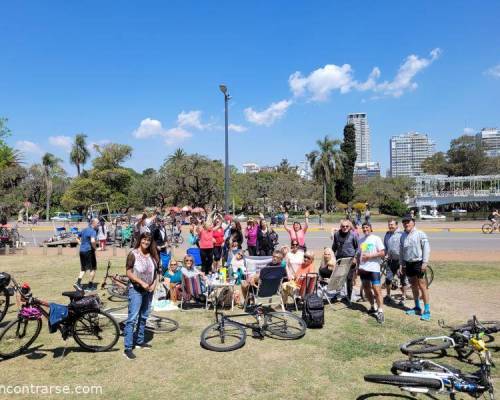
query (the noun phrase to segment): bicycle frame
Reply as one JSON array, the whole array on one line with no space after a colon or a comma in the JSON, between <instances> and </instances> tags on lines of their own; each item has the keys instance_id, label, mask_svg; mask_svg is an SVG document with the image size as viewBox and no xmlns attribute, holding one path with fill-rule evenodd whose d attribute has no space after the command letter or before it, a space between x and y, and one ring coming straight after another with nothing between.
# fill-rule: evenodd
<instances>
[{"instance_id":1,"label":"bicycle frame","mask_svg":"<svg viewBox=\"0 0 500 400\"><path fill-rule=\"evenodd\" d=\"M107 285L107 282L108 278L111 279L112 283L116 284L120 286L127 287L128 284L123 281L122 280L118 274L112 275L108 274L111 267L111 261L108 261L106 272L103 282L101 284L101 289L105 289Z\"/></svg>"}]
</instances>

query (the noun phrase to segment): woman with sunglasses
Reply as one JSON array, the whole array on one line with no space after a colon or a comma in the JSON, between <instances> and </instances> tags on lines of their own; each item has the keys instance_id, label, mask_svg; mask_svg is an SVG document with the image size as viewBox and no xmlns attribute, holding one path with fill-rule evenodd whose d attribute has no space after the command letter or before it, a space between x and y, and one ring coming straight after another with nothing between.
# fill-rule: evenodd
<instances>
[{"instance_id":1,"label":"woman with sunglasses","mask_svg":"<svg viewBox=\"0 0 500 400\"><path fill-rule=\"evenodd\" d=\"M178 264L176 260L172 259L171 258L168 269L165 272L163 276L164 278L163 282L167 291L169 292L170 296L170 300L175 303L180 299L182 288L182 273L180 268L178 268Z\"/></svg>"},{"instance_id":2,"label":"woman with sunglasses","mask_svg":"<svg viewBox=\"0 0 500 400\"><path fill-rule=\"evenodd\" d=\"M215 240L213 236L213 227L211 221L206 221L197 231L199 239L199 243L201 259L202 263L202 271L206 274L212 273L212 268L214 252L214 248Z\"/></svg>"},{"instance_id":3,"label":"woman with sunglasses","mask_svg":"<svg viewBox=\"0 0 500 400\"><path fill-rule=\"evenodd\" d=\"M290 251L286 255L286 267L288 280L291 277L295 276L296 272L304 262L304 253L301 249L298 242L296 240L292 240L290 247Z\"/></svg>"},{"instance_id":4,"label":"woman with sunglasses","mask_svg":"<svg viewBox=\"0 0 500 400\"><path fill-rule=\"evenodd\" d=\"M314 264L314 253L311 251L305 251L303 258L303 263L295 270L287 269L288 281L283 283L282 288L283 301L285 305L289 297L291 297L298 292L302 284L308 273L315 273Z\"/></svg>"},{"instance_id":5,"label":"woman with sunglasses","mask_svg":"<svg viewBox=\"0 0 500 400\"><path fill-rule=\"evenodd\" d=\"M309 213L307 210L305 213L305 223L303 228L299 222L295 221L293 224L291 229L288 225L288 213L285 214L284 225L285 230L288 232L291 241L298 241L300 248L304 251L306 251L305 237L308 227L308 221Z\"/></svg>"},{"instance_id":6,"label":"woman with sunglasses","mask_svg":"<svg viewBox=\"0 0 500 400\"><path fill-rule=\"evenodd\" d=\"M128 360L134 360L136 357L132 351L133 347L140 348L151 348L151 344L145 343L144 331L145 332L146 321L149 315L151 303L156 284L156 279L159 261L156 245L152 239L152 235L148 232L144 232L140 236L133 250L129 253L126 263L126 274L129 279L128 296L128 318L125 325L124 332L124 342L125 346L124 355Z\"/></svg>"},{"instance_id":7,"label":"woman with sunglasses","mask_svg":"<svg viewBox=\"0 0 500 400\"><path fill-rule=\"evenodd\" d=\"M194 258L190 255L185 255L183 261L183 267L182 265L181 271L182 275L187 276L185 277L191 278L195 276L200 275L201 280L200 281L202 292L204 292L207 278L205 274L197 269L196 267L195 269ZM190 299L185 299L188 300Z\"/></svg>"}]
</instances>

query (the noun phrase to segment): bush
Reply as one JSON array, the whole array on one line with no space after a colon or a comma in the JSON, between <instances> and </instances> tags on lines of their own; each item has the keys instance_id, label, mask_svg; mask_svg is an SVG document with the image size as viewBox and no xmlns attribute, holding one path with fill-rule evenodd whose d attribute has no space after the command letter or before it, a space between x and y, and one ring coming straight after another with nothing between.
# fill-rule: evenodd
<instances>
[{"instance_id":1,"label":"bush","mask_svg":"<svg viewBox=\"0 0 500 400\"><path fill-rule=\"evenodd\" d=\"M357 202L359 203L355 203L352 208L356 210L360 210L361 212L365 211L366 207L366 203L365 203Z\"/></svg>"},{"instance_id":2,"label":"bush","mask_svg":"<svg viewBox=\"0 0 500 400\"><path fill-rule=\"evenodd\" d=\"M394 216L403 216L408 212L408 208L407 205L399 200L395 199L387 199L380 204L379 209L381 213Z\"/></svg>"}]
</instances>

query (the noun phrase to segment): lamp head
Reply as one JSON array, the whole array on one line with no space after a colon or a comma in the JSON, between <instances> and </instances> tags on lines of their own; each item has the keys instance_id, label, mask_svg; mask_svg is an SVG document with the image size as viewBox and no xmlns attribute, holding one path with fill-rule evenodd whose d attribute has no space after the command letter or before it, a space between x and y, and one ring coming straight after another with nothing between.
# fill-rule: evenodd
<instances>
[{"instance_id":1,"label":"lamp head","mask_svg":"<svg viewBox=\"0 0 500 400\"><path fill-rule=\"evenodd\" d=\"M222 93L225 95L227 94L227 86L222 84L220 85L219 86L219 87Z\"/></svg>"}]
</instances>

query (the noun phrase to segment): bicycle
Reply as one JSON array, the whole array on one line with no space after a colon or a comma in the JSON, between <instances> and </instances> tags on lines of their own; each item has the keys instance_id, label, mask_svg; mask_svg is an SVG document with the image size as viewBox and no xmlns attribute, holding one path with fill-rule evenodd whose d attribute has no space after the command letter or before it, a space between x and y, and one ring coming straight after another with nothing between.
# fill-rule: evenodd
<instances>
[{"instance_id":1,"label":"bicycle","mask_svg":"<svg viewBox=\"0 0 500 400\"><path fill-rule=\"evenodd\" d=\"M467 359L474 351L470 344L471 337L476 336L489 342L493 340L492 334L500 331L500 321L477 321L477 324L473 319L462 325L455 327L446 326L442 320L438 322L440 327L444 328L451 329L452 333L448 336L424 337L418 338L401 345L400 349L402 353L411 356L421 354L428 354L440 351L444 351L449 348L454 348L460 359Z\"/></svg>"},{"instance_id":2,"label":"bicycle","mask_svg":"<svg viewBox=\"0 0 500 400\"><path fill-rule=\"evenodd\" d=\"M4 318L10 305L10 299L14 294L14 288L8 286L11 282L11 278L9 274L4 272L0 272L0 323Z\"/></svg>"},{"instance_id":3,"label":"bicycle","mask_svg":"<svg viewBox=\"0 0 500 400\"><path fill-rule=\"evenodd\" d=\"M145 329L153 333L165 333L172 332L178 329L179 325L177 321L166 317L163 317L153 313L151 313L146 321L146 325ZM128 312L118 312L127 308L127 306L121 306L123 307L112 308L104 310L119 322L118 323L122 335L124 330L126 320L128 317Z\"/></svg>"},{"instance_id":4,"label":"bicycle","mask_svg":"<svg viewBox=\"0 0 500 400\"><path fill-rule=\"evenodd\" d=\"M181 234L179 233L173 233L167 232L167 242L171 245L177 247L178 247L183 244L184 240Z\"/></svg>"},{"instance_id":5,"label":"bicycle","mask_svg":"<svg viewBox=\"0 0 500 400\"><path fill-rule=\"evenodd\" d=\"M481 229L484 234L491 234L496 231L500 231L500 223L498 222L491 222L491 221L482 225Z\"/></svg>"},{"instance_id":6,"label":"bicycle","mask_svg":"<svg viewBox=\"0 0 500 400\"><path fill-rule=\"evenodd\" d=\"M66 318L58 324L57 328L60 332L64 341L71 335L79 346L86 350L94 352L102 352L111 349L117 342L119 338L119 328L117 322L107 313L100 309L100 302L98 296L84 296L84 292L62 292L63 295L69 297L68 314ZM25 351L36 339L41 332L43 318L49 319L49 311L45 308L49 307L49 303L34 297L28 284L24 284L21 288L12 277L12 283L15 289L20 295L22 304L16 319L10 322L0 334L0 357L7 358L15 357Z\"/></svg>"},{"instance_id":7,"label":"bicycle","mask_svg":"<svg viewBox=\"0 0 500 400\"><path fill-rule=\"evenodd\" d=\"M451 400L456 399L456 393L466 393L475 398L477 398L487 393L490 399L494 400L494 388L491 377L491 368L494 364L484 341L477 335L471 337L470 344L474 351L478 353L481 363L479 370L472 374L463 372L455 368L439 364L430 360L411 360L397 361L393 363L391 370L395 375L368 375L364 376L364 381L396 386L403 390L411 393L440 394L448 394ZM474 327L480 327L481 325L474 315L473 320Z\"/></svg>"},{"instance_id":8,"label":"bicycle","mask_svg":"<svg viewBox=\"0 0 500 400\"><path fill-rule=\"evenodd\" d=\"M424 273L424 279L426 280L427 288L429 288L432 283L434 279L434 272L431 266L428 264ZM391 289L396 290L402 286L402 283L399 274L394 274L393 278L391 282ZM387 275L388 264L388 260L386 258L381 265L381 281L385 283L385 278Z\"/></svg>"},{"instance_id":9,"label":"bicycle","mask_svg":"<svg viewBox=\"0 0 500 400\"><path fill-rule=\"evenodd\" d=\"M236 350L244 346L246 339L246 329L251 329L253 337L262 339L266 336L287 340L293 340L298 339L304 336L306 332L306 324L301 318L289 312L277 312L268 307L264 307L261 305L254 306L253 312L228 316L221 312L217 311L217 306L216 304L215 316L216 322L210 325L203 330L201 334L200 344L205 349L217 352L226 352ZM240 317L248 317L249 315L256 319L254 323L245 323L232 319Z\"/></svg>"},{"instance_id":10,"label":"bicycle","mask_svg":"<svg viewBox=\"0 0 500 400\"><path fill-rule=\"evenodd\" d=\"M101 284L101 289L107 289L110 298L112 297L116 298L120 300L128 300L128 288L129 278L125 275L116 274L111 276L109 273L111 266L111 261L108 261L106 272L103 282ZM110 285L108 285L108 280L111 280Z\"/></svg>"}]
</instances>

